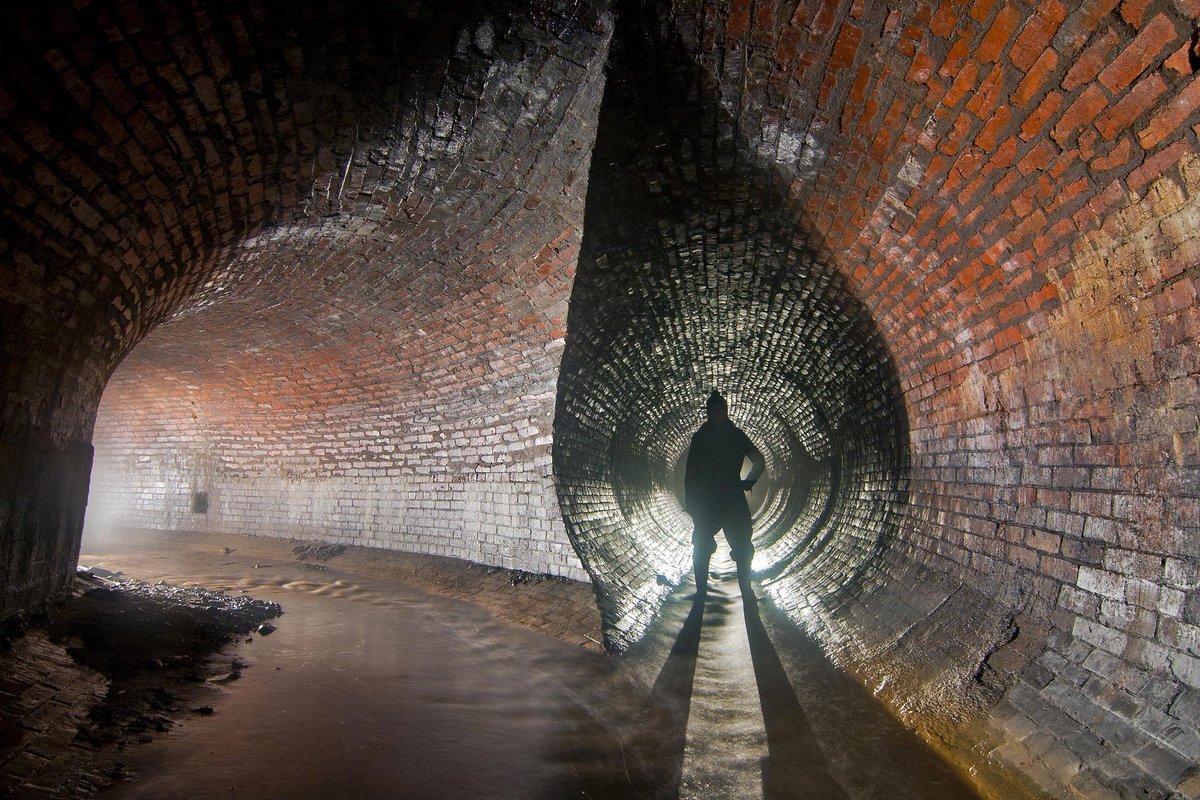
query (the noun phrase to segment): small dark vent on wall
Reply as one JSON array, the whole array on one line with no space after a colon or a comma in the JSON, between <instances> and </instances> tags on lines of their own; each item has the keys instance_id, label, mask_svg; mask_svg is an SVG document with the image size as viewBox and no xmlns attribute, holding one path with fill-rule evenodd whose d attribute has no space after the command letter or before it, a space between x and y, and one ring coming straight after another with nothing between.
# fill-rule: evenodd
<instances>
[{"instance_id":1,"label":"small dark vent on wall","mask_svg":"<svg viewBox=\"0 0 1200 800\"><path fill-rule=\"evenodd\" d=\"M192 513L196 513L200 514L207 513L209 504L208 495L204 492L195 492L192 497L191 508Z\"/></svg>"}]
</instances>

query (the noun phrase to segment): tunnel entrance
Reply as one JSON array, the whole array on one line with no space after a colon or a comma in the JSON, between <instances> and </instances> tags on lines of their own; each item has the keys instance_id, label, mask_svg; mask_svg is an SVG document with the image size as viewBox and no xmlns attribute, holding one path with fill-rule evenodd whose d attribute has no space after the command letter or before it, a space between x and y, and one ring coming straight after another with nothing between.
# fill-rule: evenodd
<instances>
[{"instance_id":1,"label":"tunnel entrance","mask_svg":"<svg viewBox=\"0 0 1200 800\"><path fill-rule=\"evenodd\" d=\"M906 496L907 424L896 373L873 320L813 242L783 175L738 138L736 119L725 101L651 11L626 4L616 31L589 182L583 238L558 386L553 461L562 513L572 541L595 585L610 649L622 650L640 638L669 589L690 566L690 521L678 504L676 468L703 416L704 398L715 388L729 399L731 416L767 456L769 477L755 515L756 575L779 605L797 614L853 583L884 546Z\"/></svg>"}]
</instances>

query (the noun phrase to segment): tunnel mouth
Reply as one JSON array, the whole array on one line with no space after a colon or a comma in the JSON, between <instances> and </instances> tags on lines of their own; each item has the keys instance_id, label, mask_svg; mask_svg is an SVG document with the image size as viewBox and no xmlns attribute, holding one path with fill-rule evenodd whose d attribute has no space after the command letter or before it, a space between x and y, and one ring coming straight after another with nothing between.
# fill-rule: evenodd
<instances>
[{"instance_id":1,"label":"tunnel mouth","mask_svg":"<svg viewBox=\"0 0 1200 800\"><path fill-rule=\"evenodd\" d=\"M562 512L571 540L595 584L609 648L622 651L641 637L665 596L690 570L691 521L680 505L680 470L691 436L704 419L704 399L713 388L727 395L731 418L765 454L768 472L749 499L754 518L754 576L778 604L799 614L831 595L850 588L883 550L906 499L907 429L894 368L868 314L808 252L786 248L752 262L716 257L680 269L681 258L616 260L608 246L601 264L582 260L571 308L572 317L559 380L553 462ZM672 286L670 294L655 294L656 285ZM742 240L715 250L745 246Z\"/></svg>"},{"instance_id":2,"label":"tunnel mouth","mask_svg":"<svg viewBox=\"0 0 1200 800\"><path fill-rule=\"evenodd\" d=\"M691 563L691 521L681 508L678 466L704 416L704 400L715 389L727 397L731 416L766 456L767 476L749 499L754 510L755 575L768 594L797 620L838 592L851 591L887 546L907 499L908 425L896 368L871 314L814 240L785 174L742 141L728 104L699 65L673 40L662 7L621 4L591 167L580 256L569 306L567 336L559 374L554 427L553 466L561 511L571 542L593 580L610 650L621 651L640 639L668 593L685 578Z\"/></svg>"}]
</instances>

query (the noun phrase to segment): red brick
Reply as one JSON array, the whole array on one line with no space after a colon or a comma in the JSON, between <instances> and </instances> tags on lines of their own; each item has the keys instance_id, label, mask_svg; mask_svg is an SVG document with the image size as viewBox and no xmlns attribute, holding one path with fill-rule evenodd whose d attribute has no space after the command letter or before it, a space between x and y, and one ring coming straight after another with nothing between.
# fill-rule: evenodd
<instances>
[{"instance_id":1,"label":"red brick","mask_svg":"<svg viewBox=\"0 0 1200 800\"><path fill-rule=\"evenodd\" d=\"M1028 72L1031 66L1046 48L1066 16L1066 7L1058 0L1048 0L1038 4L1032 16L1026 24L1017 38L1010 54L1013 64L1024 72Z\"/></svg>"},{"instance_id":2,"label":"red brick","mask_svg":"<svg viewBox=\"0 0 1200 800\"><path fill-rule=\"evenodd\" d=\"M973 0L969 4L969 16L978 22L982 23L989 17L996 0Z\"/></svg>"},{"instance_id":3,"label":"red brick","mask_svg":"<svg viewBox=\"0 0 1200 800\"><path fill-rule=\"evenodd\" d=\"M1058 123L1051 132L1052 138L1060 144L1072 135L1081 126L1092 122L1107 103L1107 99L1101 89L1094 85L1089 85L1064 112Z\"/></svg>"},{"instance_id":4,"label":"red brick","mask_svg":"<svg viewBox=\"0 0 1200 800\"><path fill-rule=\"evenodd\" d=\"M976 53L976 57L980 62L987 63L995 61L1004 50L1013 34L1020 18L1020 13L1014 5L1007 3L997 15L995 20L982 41Z\"/></svg>"},{"instance_id":5,"label":"red brick","mask_svg":"<svg viewBox=\"0 0 1200 800\"><path fill-rule=\"evenodd\" d=\"M1021 331L1015 327L1010 327L1002 330L992 338L993 343L998 351L1014 346L1020 343L1022 339Z\"/></svg>"},{"instance_id":6,"label":"red brick","mask_svg":"<svg viewBox=\"0 0 1200 800\"><path fill-rule=\"evenodd\" d=\"M820 39L832 30L833 26L837 19L838 7L836 4L828 3L821 3L811 25L811 29L815 38Z\"/></svg>"},{"instance_id":7,"label":"red brick","mask_svg":"<svg viewBox=\"0 0 1200 800\"><path fill-rule=\"evenodd\" d=\"M976 137L975 144L985 151L990 152L994 150L999 139L1011 120L1012 114L1010 107L1002 104L988 119L984 127Z\"/></svg>"},{"instance_id":8,"label":"red brick","mask_svg":"<svg viewBox=\"0 0 1200 800\"><path fill-rule=\"evenodd\" d=\"M1042 170L1046 167L1058 151L1051 142L1044 138L1039 140L1035 147L1028 152L1016 165L1021 173L1027 175L1035 171Z\"/></svg>"},{"instance_id":9,"label":"red brick","mask_svg":"<svg viewBox=\"0 0 1200 800\"><path fill-rule=\"evenodd\" d=\"M960 35L951 47L942 65L937 72L943 77L956 76L965 65L972 62L968 61L971 53L969 41Z\"/></svg>"},{"instance_id":10,"label":"red brick","mask_svg":"<svg viewBox=\"0 0 1200 800\"><path fill-rule=\"evenodd\" d=\"M1146 159L1144 163L1127 176L1126 181L1130 188L1138 192L1145 188L1150 182L1158 178L1168 169L1174 166L1185 155L1191 152L1191 144L1186 140L1181 140L1176 142L1168 148L1153 156Z\"/></svg>"},{"instance_id":11,"label":"red brick","mask_svg":"<svg viewBox=\"0 0 1200 800\"><path fill-rule=\"evenodd\" d=\"M844 22L835 43L830 62L830 68L835 71L850 66L853 62L863 35L862 28L849 22Z\"/></svg>"},{"instance_id":12,"label":"red brick","mask_svg":"<svg viewBox=\"0 0 1200 800\"><path fill-rule=\"evenodd\" d=\"M1004 77L1004 71L999 65L995 65L981 83L979 87L970 99L966 106L967 110L983 120L987 119L998 101Z\"/></svg>"},{"instance_id":13,"label":"red brick","mask_svg":"<svg viewBox=\"0 0 1200 800\"><path fill-rule=\"evenodd\" d=\"M1172 55L1168 57L1164 63L1165 68L1180 75L1186 75L1191 74L1190 57L1191 44L1188 42L1178 48Z\"/></svg>"},{"instance_id":14,"label":"red brick","mask_svg":"<svg viewBox=\"0 0 1200 800\"><path fill-rule=\"evenodd\" d=\"M1099 81L1111 91L1117 92L1122 90L1131 83L1149 66L1158 61L1162 53L1175 45L1184 38L1176 30L1175 24L1164 14L1159 14L1144 27L1135 38L1100 74Z\"/></svg>"},{"instance_id":15,"label":"red brick","mask_svg":"<svg viewBox=\"0 0 1200 800\"><path fill-rule=\"evenodd\" d=\"M1018 86L1013 95L1014 102L1021 107L1028 107L1029 102L1035 97L1040 94L1045 87L1047 76L1056 69L1058 62L1058 56L1054 51L1049 49L1044 51Z\"/></svg>"},{"instance_id":16,"label":"red brick","mask_svg":"<svg viewBox=\"0 0 1200 800\"><path fill-rule=\"evenodd\" d=\"M1011 207L1020 217L1024 217L1031 213L1036 206L1039 194L1037 184L1031 184L1011 200Z\"/></svg>"},{"instance_id":17,"label":"red brick","mask_svg":"<svg viewBox=\"0 0 1200 800\"><path fill-rule=\"evenodd\" d=\"M1094 172L1102 172L1118 168L1130 162L1135 147L1128 138L1122 138L1108 153L1091 161L1090 165Z\"/></svg>"},{"instance_id":18,"label":"red brick","mask_svg":"<svg viewBox=\"0 0 1200 800\"><path fill-rule=\"evenodd\" d=\"M1063 101L1063 96L1056 91L1046 96L1033 113L1027 116L1021 127L1021 138L1027 141L1040 134L1049 120L1057 113Z\"/></svg>"},{"instance_id":19,"label":"red brick","mask_svg":"<svg viewBox=\"0 0 1200 800\"><path fill-rule=\"evenodd\" d=\"M938 4L938 6L930 21L930 29L938 38L947 39L957 28L957 23L959 7L949 3Z\"/></svg>"},{"instance_id":20,"label":"red brick","mask_svg":"<svg viewBox=\"0 0 1200 800\"><path fill-rule=\"evenodd\" d=\"M1134 121L1152 106L1166 89L1166 84L1158 73L1151 73L1132 88L1118 103L1096 120L1096 128L1107 139L1111 139L1132 125Z\"/></svg>"},{"instance_id":21,"label":"red brick","mask_svg":"<svg viewBox=\"0 0 1200 800\"><path fill-rule=\"evenodd\" d=\"M946 155L954 155L959 151L969 132L972 122L968 115L962 114L955 118L952 128L943 139L939 150Z\"/></svg>"},{"instance_id":22,"label":"red brick","mask_svg":"<svg viewBox=\"0 0 1200 800\"><path fill-rule=\"evenodd\" d=\"M972 61L966 64L958 73L950 88L943 99L943 104L949 108L953 108L970 92L974 90L976 82L980 69L979 65Z\"/></svg>"},{"instance_id":23,"label":"red brick","mask_svg":"<svg viewBox=\"0 0 1200 800\"><path fill-rule=\"evenodd\" d=\"M913 59L909 69L905 76L905 81L909 83L922 84L926 83L933 74L934 62L927 52L922 48L916 54Z\"/></svg>"},{"instance_id":24,"label":"red brick","mask_svg":"<svg viewBox=\"0 0 1200 800\"><path fill-rule=\"evenodd\" d=\"M1069 92L1093 79L1110 62L1109 56L1119 42L1117 34L1110 29L1106 29L1102 35L1094 39L1084 52L1074 61L1062 83L1062 87Z\"/></svg>"},{"instance_id":25,"label":"red brick","mask_svg":"<svg viewBox=\"0 0 1200 800\"><path fill-rule=\"evenodd\" d=\"M1083 159L1090 160L1095 154L1095 150L1096 146L1101 139L1100 135L1093 129L1089 128L1082 131L1077 141L1079 153Z\"/></svg>"},{"instance_id":26,"label":"red brick","mask_svg":"<svg viewBox=\"0 0 1200 800\"><path fill-rule=\"evenodd\" d=\"M1066 52L1074 51L1093 35L1098 24L1116 7L1118 0L1082 0L1075 7L1060 30L1056 43Z\"/></svg>"},{"instance_id":27,"label":"red brick","mask_svg":"<svg viewBox=\"0 0 1200 800\"><path fill-rule=\"evenodd\" d=\"M750 28L750 9L748 5L735 3L729 13L726 25L725 35L728 40L744 40Z\"/></svg>"},{"instance_id":28,"label":"red brick","mask_svg":"<svg viewBox=\"0 0 1200 800\"><path fill-rule=\"evenodd\" d=\"M1200 106L1200 77L1193 77L1182 90L1167 105L1151 118L1146 128L1138 132L1139 141L1145 149L1150 150L1170 136L1181 133L1184 129L1184 124Z\"/></svg>"},{"instance_id":29,"label":"red brick","mask_svg":"<svg viewBox=\"0 0 1200 800\"><path fill-rule=\"evenodd\" d=\"M1069 203L1085 193L1090 189L1090 182L1088 178L1079 178L1078 180L1061 188L1054 196L1056 200L1063 204ZM1068 225L1070 223L1059 223Z\"/></svg>"}]
</instances>

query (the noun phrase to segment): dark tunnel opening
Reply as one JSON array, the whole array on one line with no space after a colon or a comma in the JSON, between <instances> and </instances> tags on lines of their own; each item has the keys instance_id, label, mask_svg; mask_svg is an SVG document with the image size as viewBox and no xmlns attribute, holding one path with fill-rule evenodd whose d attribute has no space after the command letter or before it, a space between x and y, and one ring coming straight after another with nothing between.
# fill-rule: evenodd
<instances>
[{"instance_id":1,"label":"dark tunnel opening","mask_svg":"<svg viewBox=\"0 0 1200 800\"><path fill-rule=\"evenodd\" d=\"M668 592L690 566L690 521L678 503L677 466L703 416L703 399L714 388L729 397L732 418L766 454L768 478L756 496L754 573L777 604L799 620L823 597L849 588L886 545L906 498L908 428L897 375L872 317L809 236L786 178L739 140L736 121L706 73L689 58L666 12L628 2L620 7L589 181L583 238L558 386L553 461L560 503L569 535L595 585L609 649L621 651L640 639Z\"/></svg>"}]
</instances>

